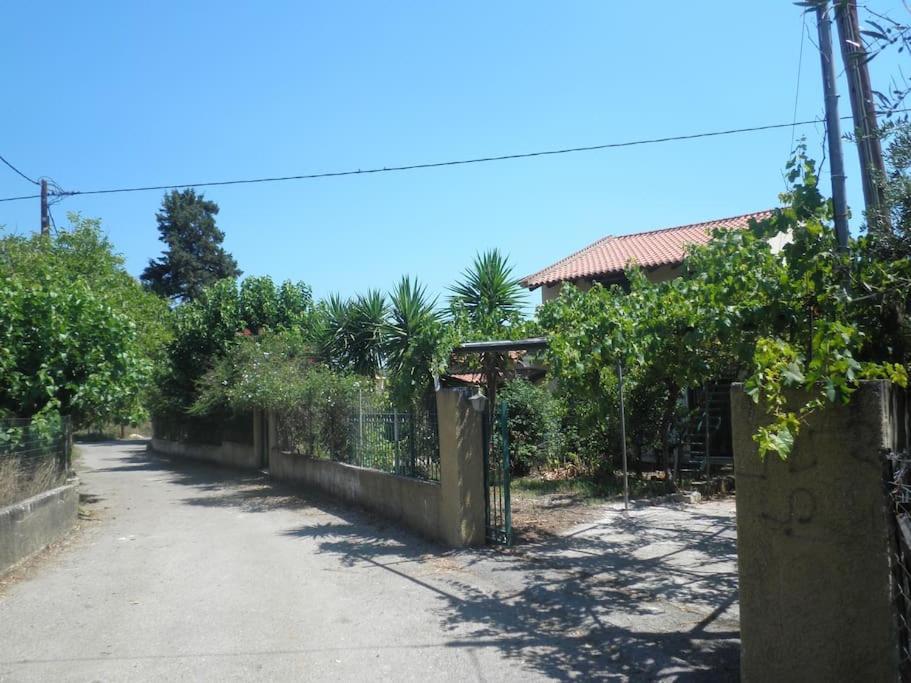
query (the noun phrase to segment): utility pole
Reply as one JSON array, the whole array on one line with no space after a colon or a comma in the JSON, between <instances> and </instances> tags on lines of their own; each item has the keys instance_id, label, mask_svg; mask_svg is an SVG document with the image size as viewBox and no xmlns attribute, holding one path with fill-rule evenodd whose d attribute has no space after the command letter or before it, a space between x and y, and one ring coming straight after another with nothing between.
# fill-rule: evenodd
<instances>
[{"instance_id":1,"label":"utility pole","mask_svg":"<svg viewBox=\"0 0 911 683\"><path fill-rule=\"evenodd\" d=\"M46 179L42 178L40 182L41 221L41 234L47 237L50 233L50 229L48 203L48 189Z\"/></svg>"},{"instance_id":2,"label":"utility pole","mask_svg":"<svg viewBox=\"0 0 911 683\"><path fill-rule=\"evenodd\" d=\"M880 179L885 177L885 170L868 67L868 60L860 32L856 0L836 0L835 13L844 68L849 90L856 142L860 161L863 190L868 222L873 223L887 218L885 212Z\"/></svg>"},{"instance_id":3,"label":"utility pole","mask_svg":"<svg viewBox=\"0 0 911 683\"><path fill-rule=\"evenodd\" d=\"M835 229L839 248L843 250L847 248L849 236L845 190L845 176L841 142L841 133L839 120L835 73L832 48L831 25L828 13L828 0L820 0L816 5L816 9L824 93L825 97L826 125L828 142Z\"/></svg>"}]
</instances>

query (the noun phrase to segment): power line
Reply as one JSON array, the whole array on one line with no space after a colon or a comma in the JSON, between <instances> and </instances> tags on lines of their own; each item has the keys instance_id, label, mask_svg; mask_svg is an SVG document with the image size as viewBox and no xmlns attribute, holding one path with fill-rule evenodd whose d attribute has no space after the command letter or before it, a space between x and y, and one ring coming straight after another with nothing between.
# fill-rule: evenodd
<instances>
[{"instance_id":1,"label":"power line","mask_svg":"<svg viewBox=\"0 0 911 683\"><path fill-rule=\"evenodd\" d=\"M291 181L398 172L484 163L612 149L706 138L825 123L824 119L805 120L757 126L639 140L494 156L396 166L284 176L189 183L180 183L145 186L88 190L71 190L53 189L48 195L54 197L68 197L82 195L94 195L205 187L211 187ZM0 198L0 202L7 202L39 198L40 194ZM911 111L910 108L898 111Z\"/></svg>"},{"instance_id":2,"label":"power line","mask_svg":"<svg viewBox=\"0 0 911 683\"><path fill-rule=\"evenodd\" d=\"M807 34L806 13L801 14L802 21L801 32L801 37L799 55L797 70L795 94L792 119L796 122L798 107L801 82L802 67L805 39ZM793 152L795 133L796 126L792 126L789 154Z\"/></svg>"},{"instance_id":3,"label":"power line","mask_svg":"<svg viewBox=\"0 0 911 683\"><path fill-rule=\"evenodd\" d=\"M24 179L33 184L38 186L39 182L35 180L26 175L7 160L0 154L0 160L13 171Z\"/></svg>"}]
</instances>

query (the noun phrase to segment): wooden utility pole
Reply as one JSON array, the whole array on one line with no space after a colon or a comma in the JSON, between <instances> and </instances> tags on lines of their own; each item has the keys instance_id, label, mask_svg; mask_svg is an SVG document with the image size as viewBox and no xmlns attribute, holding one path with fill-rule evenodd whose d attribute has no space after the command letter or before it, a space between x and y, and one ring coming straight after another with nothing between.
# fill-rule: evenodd
<instances>
[{"instance_id":1,"label":"wooden utility pole","mask_svg":"<svg viewBox=\"0 0 911 683\"><path fill-rule=\"evenodd\" d=\"M860 32L856 0L836 0L835 14L845 73L848 84L856 142L860 163L864 197L868 222L874 223L886 218L882 193L881 179L885 177L885 170L868 67L868 59Z\"/></svg>"},{"instance_id":2,"label":"wooden utility pole","mask_svg":"<svg viewBox=\"0 0 911 683\"><path fill-rule=\"evenodd\" d=\"M50 234L50 229L48 203L48 189L46 179L42 178L40 182L41 224L41 234L46 236Z\"/></svg>"},{"instance_id":3,"label":"wooden utility pole","mask_svg":"<svg viewBox=\"0 0 911 683\"><path fill-rule=\"evenodd\" d=\"M841 142L841 134L838 109L838 99L832 48L831 23L828 14L828 0L820 0L816 5L817 21L825 101L826 121L835 228L839 248L843 250L847 248L849 235L847 209L845 190L845 176Z\"/></svg>"}]
</instances>

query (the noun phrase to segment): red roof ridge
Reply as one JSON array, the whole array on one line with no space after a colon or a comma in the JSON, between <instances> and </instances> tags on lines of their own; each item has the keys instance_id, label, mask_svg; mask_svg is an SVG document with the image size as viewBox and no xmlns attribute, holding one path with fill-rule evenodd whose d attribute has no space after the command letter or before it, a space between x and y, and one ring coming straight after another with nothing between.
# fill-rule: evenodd
<instances>
[{"instance_id":1,"label":"red roof ridge","mask_svg":"<svg viewBox=\"0 0 911 683\"><path fill-rule=\"evenodd\" d=\"M776 209L767 209L763 210L695 223L655 229L648 230L620 235L608 236L617 239L629 238L686 229L692 229L719 223L725 223L734 221L744 218L751 218L766 214L770 214Z\"/></svg>"},{"instance_id":2,"label":"red roof ridge","mask_svg":"<svg viewBox=\"0 0 911 683\"><path fill-rule=\"evenodd\" d=\"M744 219L764 218L772 214L776 210L773 208L700 222L619 235L607 235L595 241L542 269L519 280L523 285L532 289L542 285L560 281L561 277L550 280L540 279L547 273L600 246L613 241L622 241L627 239L685 230L690 230L740 221ZM533 285L531 281L537 281Z\"/></svg>"}]
</instances>

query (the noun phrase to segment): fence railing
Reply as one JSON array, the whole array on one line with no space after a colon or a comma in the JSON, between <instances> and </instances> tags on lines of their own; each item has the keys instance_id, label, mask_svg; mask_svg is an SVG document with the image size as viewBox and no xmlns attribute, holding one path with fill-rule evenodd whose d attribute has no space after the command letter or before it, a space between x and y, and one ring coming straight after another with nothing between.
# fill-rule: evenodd
<instances>
[{"instance_id":1,"label":"fence railing","mask_svg":"<svg viewBox=\"0 0 911 683\"><path fill-rule=\"evenodd\" d=\"M26 418L0 418L0 507L19 501L59 485L65 481L70 468L70 422L68 417L53 416L34 420Z\"/></svg>"},{"instance_id":2,"label":"fence railing","mask_svg":"<svg viewBox=\"0 0 911 683\"><path fill-rule=\"evenodd\" d=\"M911 675L911 455L906 452L891 455L891 480L887 482L894 522L893 528L894 540L892 563L893 579L892 584L896 605L896 613L899 624L899 646L903 675Z\"/></svg>"},{"instance_id":3,"label":"fence railing","mask_svg":"<svg viewBox=\"0 0 911 683\"><path fill-rule=\"evenodd\" d=\"M409 477L430 480L439 480L439 444L437 418L435 405L425 409L405 412L390 408L366 410L355 407L351 409L317 414L311 410L287 411L277 416L278 447L282 450L369 468Z\"/></svg>"}]
</instances>

